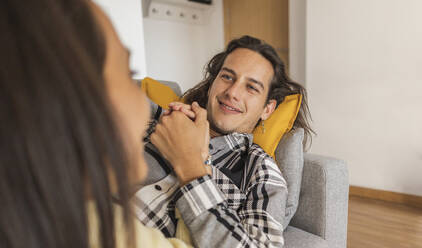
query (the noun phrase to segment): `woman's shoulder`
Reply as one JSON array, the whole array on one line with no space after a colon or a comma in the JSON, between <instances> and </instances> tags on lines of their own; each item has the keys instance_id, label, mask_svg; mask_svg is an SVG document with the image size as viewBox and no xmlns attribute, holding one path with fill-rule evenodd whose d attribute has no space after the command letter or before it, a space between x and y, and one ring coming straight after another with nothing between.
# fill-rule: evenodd
<instances>
[{"instance_id":1,"label":"woman's shoulder","mask_svg":"<svg viewBox=\"0 0 422 248\"><path fill-rule=\"evenodd\" d=\"M191 247L186 244L182 241L178 239L174 238L167 238L157 229L144 226L139 220L135 219L134 221L135 231L137 238L137 248L142 247L148 247L167 248L167 247L171 248L175 247L180 248L184 248Z\"/></svg>"},{"instance_id":2,"label":"woman's shoulder","mask_svg":"<svg viewBox=\"0 0 422 248\"><path fill-rule=\"evenodd\" d=\"M173 238L167 239L158 229L146 227L138 220L134 216L133 221L134 232L136 243L136 248L144 247L175 248L186 248L191 246L186 245L183 241ZM90 248L97 248L101 247L98 237L98 222L95 205L93 202L88 202L87 206L89 225L89 234ZM128 230L127 230L123 220L123 210L117 203L114 207L116 238L117 248L126 248L126 239Z\"/></svg>"}]
</instances>

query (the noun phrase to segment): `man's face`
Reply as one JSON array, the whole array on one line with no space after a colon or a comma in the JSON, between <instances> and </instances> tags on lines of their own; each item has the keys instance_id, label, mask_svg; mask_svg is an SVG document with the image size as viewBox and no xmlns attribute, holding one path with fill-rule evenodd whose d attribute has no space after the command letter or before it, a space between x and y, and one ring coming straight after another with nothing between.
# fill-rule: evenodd
<instances>
[{"instance_id":1,"label":"man's face","mask_svg":"<svg viewBox=\"0 0 422 248\"><path fill-rule=\"evenodd\" d=\"M209 90L208 97L207 111L211 129L220 134L225 134L234 132L247 133L252 132L259 119L267 119L273 111L277 102L273 100L266 104L267 97L271 81L273 77L274 73L271 63L260 54L251 50L243 48L238 48L228 55L220 71Z\"/></svg>"}]
</instances>

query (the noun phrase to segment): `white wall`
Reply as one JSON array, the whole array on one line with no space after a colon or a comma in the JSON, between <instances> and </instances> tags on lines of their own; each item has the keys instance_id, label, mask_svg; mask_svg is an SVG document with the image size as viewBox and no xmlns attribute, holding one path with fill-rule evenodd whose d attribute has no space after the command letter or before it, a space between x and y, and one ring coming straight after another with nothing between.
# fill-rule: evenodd
<instances>
[{"instance_id":1,"label":"white wall","mask_svg":"<svg viewBox=\"0 0 422 248\"><path fill-rule=\"evenodd\" d=\"M289 76L295 81L302 84L302 85L306 85L306 4L307 0L289 0L289 66Z\"/></svg>"},{"instance_id":2,"label":"white wall","mask_svg":"<svg viewBox=\"0 0 422 248\"><path fill-rule=\"evenodd\" d=\"M306 19L307 34L306 59L306 77L311 109L314 119L314 126L319 135L314 140L312 152L335 156L347 160L349 165L351 184L366 187L418 195L422 195L422 24L422 0L320 0L307 2Z\"/></svg>"},{"instance_id":3,"label":"white wall","mask_svg":"<svg viewBox=\"0 0 422 248\"><path fill-rule=\"evenodd\" d=\"M203 69L205 65L212 56L224 49L224 32L223 17L222 0L213 0L214 5L210 20L207 24L203 25L188 24L179 22L173 22L148 18L144 18L144 29L145 41L146 61L148 68L148 76L157 79L172 81L177 81L181 86L182 92L196 85L203 77Z\"/></svg>"},{"instance_id":4,"label":"white wall","mask_svg":"<svg viewBox=\"0 0 422 248\"><path fill-rule=\"evenodd\" d=\"M314 140L311 152L342 158L348 161L351 185L361 186L418 195L422 195L422 76L420 68L422 64L422 0L320 0L316 1L296 0L290 2L290 68L292 77L300 82L306 82L309 92L310 107L314 118L314 126L319 135ZM210 57L224 48L222 0L214 0L215 7L208 25L193 25L142 18L141 1L133 0L96 0L110 16L122 40L132 51L131 67L141 72L140 77L147 75L159 79L177 81L182 85L182 91L190 88L202 78L203 67Z\"/></svg>"},{"instance_id":5,"label":"white wall","mask_svg":"<svg viewBox=\"0 0 422 248\"><path fill-rule=\"evenodd\" d=\"M137 71L136 78L144 78L147 74L144 45L144 36L142 12L141 0L94 0L97 4L101 6L106 13L110 18L123 44L130 49L131 53L130 65L133 70Z\"/></svg>"}]
</instances>

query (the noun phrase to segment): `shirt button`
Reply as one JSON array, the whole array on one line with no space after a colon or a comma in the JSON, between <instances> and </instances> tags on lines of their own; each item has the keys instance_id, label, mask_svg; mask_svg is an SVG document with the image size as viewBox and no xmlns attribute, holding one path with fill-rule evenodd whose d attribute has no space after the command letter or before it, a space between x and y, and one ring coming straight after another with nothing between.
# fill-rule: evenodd
<instances>
[{"instance_id":1,"label":"shirt button","mask_svg":"<svg viewBox=\"0 0 422 248\"><path fill-rule=\"evenodd\" d=\"M163 190L162 189L161 186L157 185L155 185L155 189L159 191Z\"/></svg>"}]
</instances>

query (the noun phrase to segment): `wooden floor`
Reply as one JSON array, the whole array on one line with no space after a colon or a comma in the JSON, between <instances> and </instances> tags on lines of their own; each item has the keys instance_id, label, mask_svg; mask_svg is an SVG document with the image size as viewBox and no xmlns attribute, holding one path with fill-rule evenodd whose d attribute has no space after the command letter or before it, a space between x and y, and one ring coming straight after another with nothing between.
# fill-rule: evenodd
<instances>
[{"instance_id":1,"label":"wooden floor","mask_svg":"<svg viewBox=\"0 0 422 248\"><path fill-rule=\"evenodd\" d=\"M348 246L348 248L387 248L391 247L398 248L422 248L422 209L405 206L398 204L354 196L351 196L349 202Z\"/></svg>"}]
</instances>

